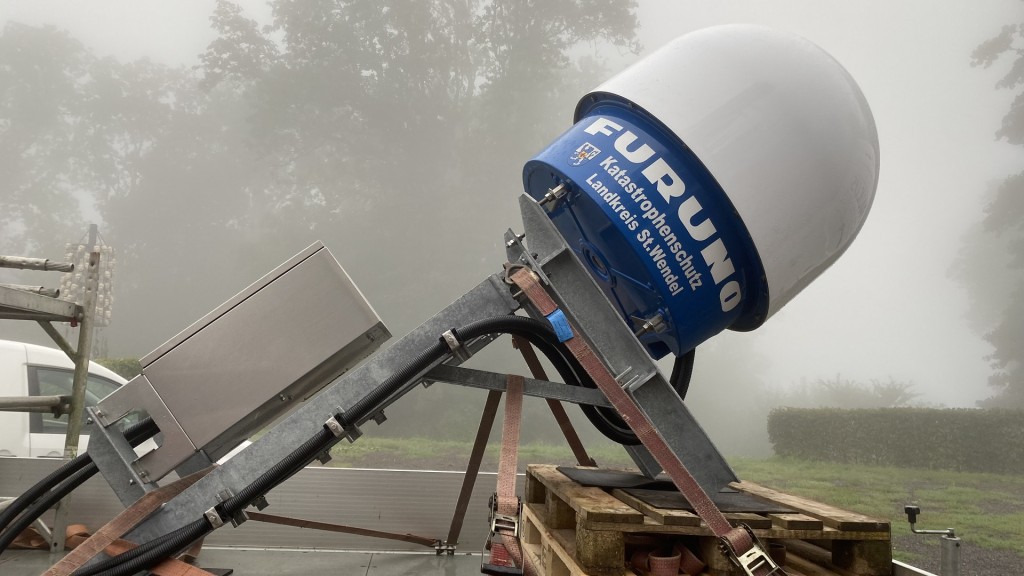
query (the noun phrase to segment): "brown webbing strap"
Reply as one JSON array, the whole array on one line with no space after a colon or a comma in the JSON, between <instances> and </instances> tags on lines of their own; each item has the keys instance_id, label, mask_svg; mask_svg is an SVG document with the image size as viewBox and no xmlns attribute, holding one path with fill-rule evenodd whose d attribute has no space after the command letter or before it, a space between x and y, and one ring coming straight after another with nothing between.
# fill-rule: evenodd
<instances>
[{"instance_id":1,"label":"brown webbing strap","mask_svg":"<svg viewBox=\"0 0 1024 576\"><path fill-rule=\"evenodd\" d=\"M158 509L161 505L179 494L207 474L214 467L210 467L147 493L131 506L123 511L44 573L44 576L67 576L89 561Z\"/></svg>"},{"instance_id":2,"label":"brown webbing strap","mask_svg":"<svg viewBox=\"0 0 1024 576\"><path fill-rule=\"evenodd\" d=\"M706 523L713 533L731 548L736 559L755 549L755 543L746 528L732 526L715 504L666 443L633 400L622 388L584 339L576 336L580 331L572 325L573 337L564 342L568 348L612 405L667 474L701 519ZM537 276L528 268L516 268L509 277L523 292L540 314L547 316L557 310L557 305L539 282ZM750 567L750 573L759 576L785 573L769 564Z\"/></svg>"},{"instance_id":3,"label":"brown webbing strap","mask_svg":"<svg viewBox=\"0 0 1024 576\"><path fill-rule=\"evenodd\" d=\"M493 534L496 538L491 541L491 552L490 559L484 563L494 566L517 567L522 568L524 576L536 576L536 568L525 559L518 536L520 516L520 503L515 490L524 380L521 376L509 375L507 381L502 443L498 466L497 483L493 513L500 519L514 519L513 523L500 520L492 523Z\"/></svg>"},{"instance_id":4,"label":"brown webbing strap","mask_svg":"<svg viewBox=\"0 0 1024 576\"><path fill-rule=\"evenodd\" d=\"M596 462L588 454L573 426L561 402L548 398L546 402L561 431L580 466L597 466ZM532 376L539 380L549 380L532 346L528 340L516 335L512 335L513 347L519 350L531 372Z\"/></svg>"},{"instance_id":5,"label":"brown webbing strap","mask_svg":"<svg viewBox=\"0 0 1024 576\"><path fill-rule=\"evenodd\" d=\"M259 512L246 512L250 520L274 524L332 532L352 534L369 537L401 541L431 547L439 543L437 539L408 534L402 534L328 523L267 514Z\"/></svg>"}]
</instances>

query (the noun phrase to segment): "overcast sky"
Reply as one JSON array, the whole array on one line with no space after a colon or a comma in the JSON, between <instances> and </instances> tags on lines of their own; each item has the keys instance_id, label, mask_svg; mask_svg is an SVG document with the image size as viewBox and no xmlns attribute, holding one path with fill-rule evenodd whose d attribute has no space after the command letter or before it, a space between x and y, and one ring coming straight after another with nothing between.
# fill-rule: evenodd
<instances>
[{"instance_id":1,"label":"overcast sky","mask_svg":"<svg viewBox=\"0 0 1024 576\"><path fill-rule=\"evenodd\" d=\"M1006 23L1022 21L1024 4L1018 0L988 0L984 2L884 1L641 1L641 40L647 53L686 31L717 24L739 22L762 24L800 34L817 43L839 60L859 83L872 108L880 136L881 176L874 207L859 237L839 262L754 334L727 334L715 347L726 347L734 339L752 339L757 351L771 359L766 381L779 386L824 377L913 381L924 401L951 406L970 406L987 395L987 344L966 326L966 291L948 274L965 229L981 218L985 188L1020 167L1021 151L992 139L1013 95L993 89L1001 71L970 68L970 51ZM9 19L32 24L50 23L65 28L98 53L126 59L145 57L170 64L193 64L213 35L208 26L213 1L180 1L0 2L0 24ZM260 2L243 3L252 14L265 18L269 10ZM610 54L623 66L630 58Z\"/></svg>"},{"instance_id":2,"label":"overcast sky","mask_svg":"<svg viewBox=\"0 0 1024 576\"><path fill-rule=\"evenodd\" d=\"M1003 24L1022 20L1024 3L1016 0L1002 2L863 1L767 2L646 2L640 14L645 48L652 49L688 30L729 22L756 23L794 32L814 41L839 60L859 83L872 109L880 137L881 173L872 213L849 251L828 271L754 334L729 334L728 338L755 338L758 350L771 359L769 380L778 385L820 377L913 381L926 402L969 406L986 395L988 345L965 325L966 293L948 274L965 229L982 217L982 194L990 182L1021 168L1020 149L994 141L993 135L1013 96L993 89L999 71L970 68L970 52L981 42L997 33Z\"/></svg>"}]
</instances>

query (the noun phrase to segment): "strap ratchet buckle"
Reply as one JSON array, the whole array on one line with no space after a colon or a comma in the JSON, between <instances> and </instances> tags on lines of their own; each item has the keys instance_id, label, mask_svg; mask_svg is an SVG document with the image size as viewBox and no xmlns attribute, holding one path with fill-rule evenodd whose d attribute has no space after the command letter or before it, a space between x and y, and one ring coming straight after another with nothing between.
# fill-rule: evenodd
<instances>
[{"instance_id":1,"label":"strap ratchet buckle","mask_svg":"<svg viewBox=\"0 0 1024 576\"><path fill-rule=\"evenodd\" d=\"M497 549L504 551L504 545L503 536L508 535L518 539L519 535L522 506L521 498L517 498L517 515L498 514L497 494L493 493L489 500L489 515L490 533L485 541L484 550L481 559L481 573L493 576L523 576L524 572L522 567L515 566L511 559L507 557L507 552L503 554L496 554ZM486 554L490 550L490 555Z\"/></svg>"},{"instance_id":2,"label":"strap ratchet buckle","mask_svg":"<svg viewBox=\"0 0 1024 576\"><path fill-rule=\"evenodd\" d=\"M750 549L739 554L725 538L720 539L723 549L730 560L740 568L746 576L769 576L786 574L769 555L761 543L756 537L750 527L744 524L739 524L749 535L753 544Z\"/></svg>"},{"instance_id":3,"label":"strap ratchet buckle","mask_svg":"<svg viewBox=\"0 0 1024 576\"><path fill-rule=\"evenodd\" d=\"M517 497L517 510L515 515L502 514L498 512L497 494L493 493L489 500L490 512L488 520L490 525L490 538L496 535L500 532L510 534L515 538L519 538L520 532L520 525L522 513L522 499Z\"/></svg>"}]
</instances>

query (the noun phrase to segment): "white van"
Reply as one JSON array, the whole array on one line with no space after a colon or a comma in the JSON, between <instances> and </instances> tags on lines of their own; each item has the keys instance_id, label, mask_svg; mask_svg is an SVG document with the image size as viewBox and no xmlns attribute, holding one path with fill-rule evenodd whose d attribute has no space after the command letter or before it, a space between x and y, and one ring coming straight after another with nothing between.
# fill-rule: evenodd
<instances>
[{"instance_id":1,"label":"white van","mask_svg":"<svg viewBox=\"0 0 1024 576\"><path fill-rule=\"evenodd\" d=\"M71 395L74 366L73 362L61 350L19 342L0 340L0 396L30 396ZM66 415L56 419L51 413L0 412L0 457L62 457L68 420ZM95 405L98 401L126 383L126 380L107 368L91 362L87 381L85 402L87 406ZM88 439L85 427L79 444L80 452L85 451Z\"/></svg>"}]
</instances>

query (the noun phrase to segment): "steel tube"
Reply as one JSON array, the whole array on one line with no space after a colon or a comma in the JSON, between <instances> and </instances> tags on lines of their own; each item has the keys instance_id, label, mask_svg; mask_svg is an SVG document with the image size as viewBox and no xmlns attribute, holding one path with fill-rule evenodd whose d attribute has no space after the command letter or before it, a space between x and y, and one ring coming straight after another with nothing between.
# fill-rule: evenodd
<instances>
[{"instance_id":1,"label":"steel tube","mask_svg":"<svg viewBox=\"0 0 1024 576\"><path fill-rule=\"evenodd\" d=\"M74 264L70 263L57 262L47 259L34 258L11 256L0 256L0 268L30 269L32 270L51 271L72 272L74 269Z\"/></svg>"},{"instance_id":2,"label":"steel tube","mask_svg":"<svg viewBox=\"0 0 1024 576\"><path fill-rule=\"evenodd\" d=\"M940 576L960 576L960 547L961 541L959 537L943 536L941 540Z\"/></svg>"},{"instance_id":3,"label":"steel tube","mask_svg":"<svg viewBox=\"0 0 1024 576\"><path fill-rule=\"evenodd\" d=\"M14 289L33 293L53 298L58 298L60 293L59 289L49 288L42 286L11 284L0 284L0 286L3 286Z\"/></svg>"},{"instance_id":4,"label":"steel tube","mask_svg":"<svg viewBox=\"0 0 1024 576\"><path fill-rule=\"evenodd\" d=\"M30 397L0 397L0 411L34 411L26 409L40 408L47 412L54 407L70 403L70 396L32 396Z\"/></svg>"}]
</instances>

